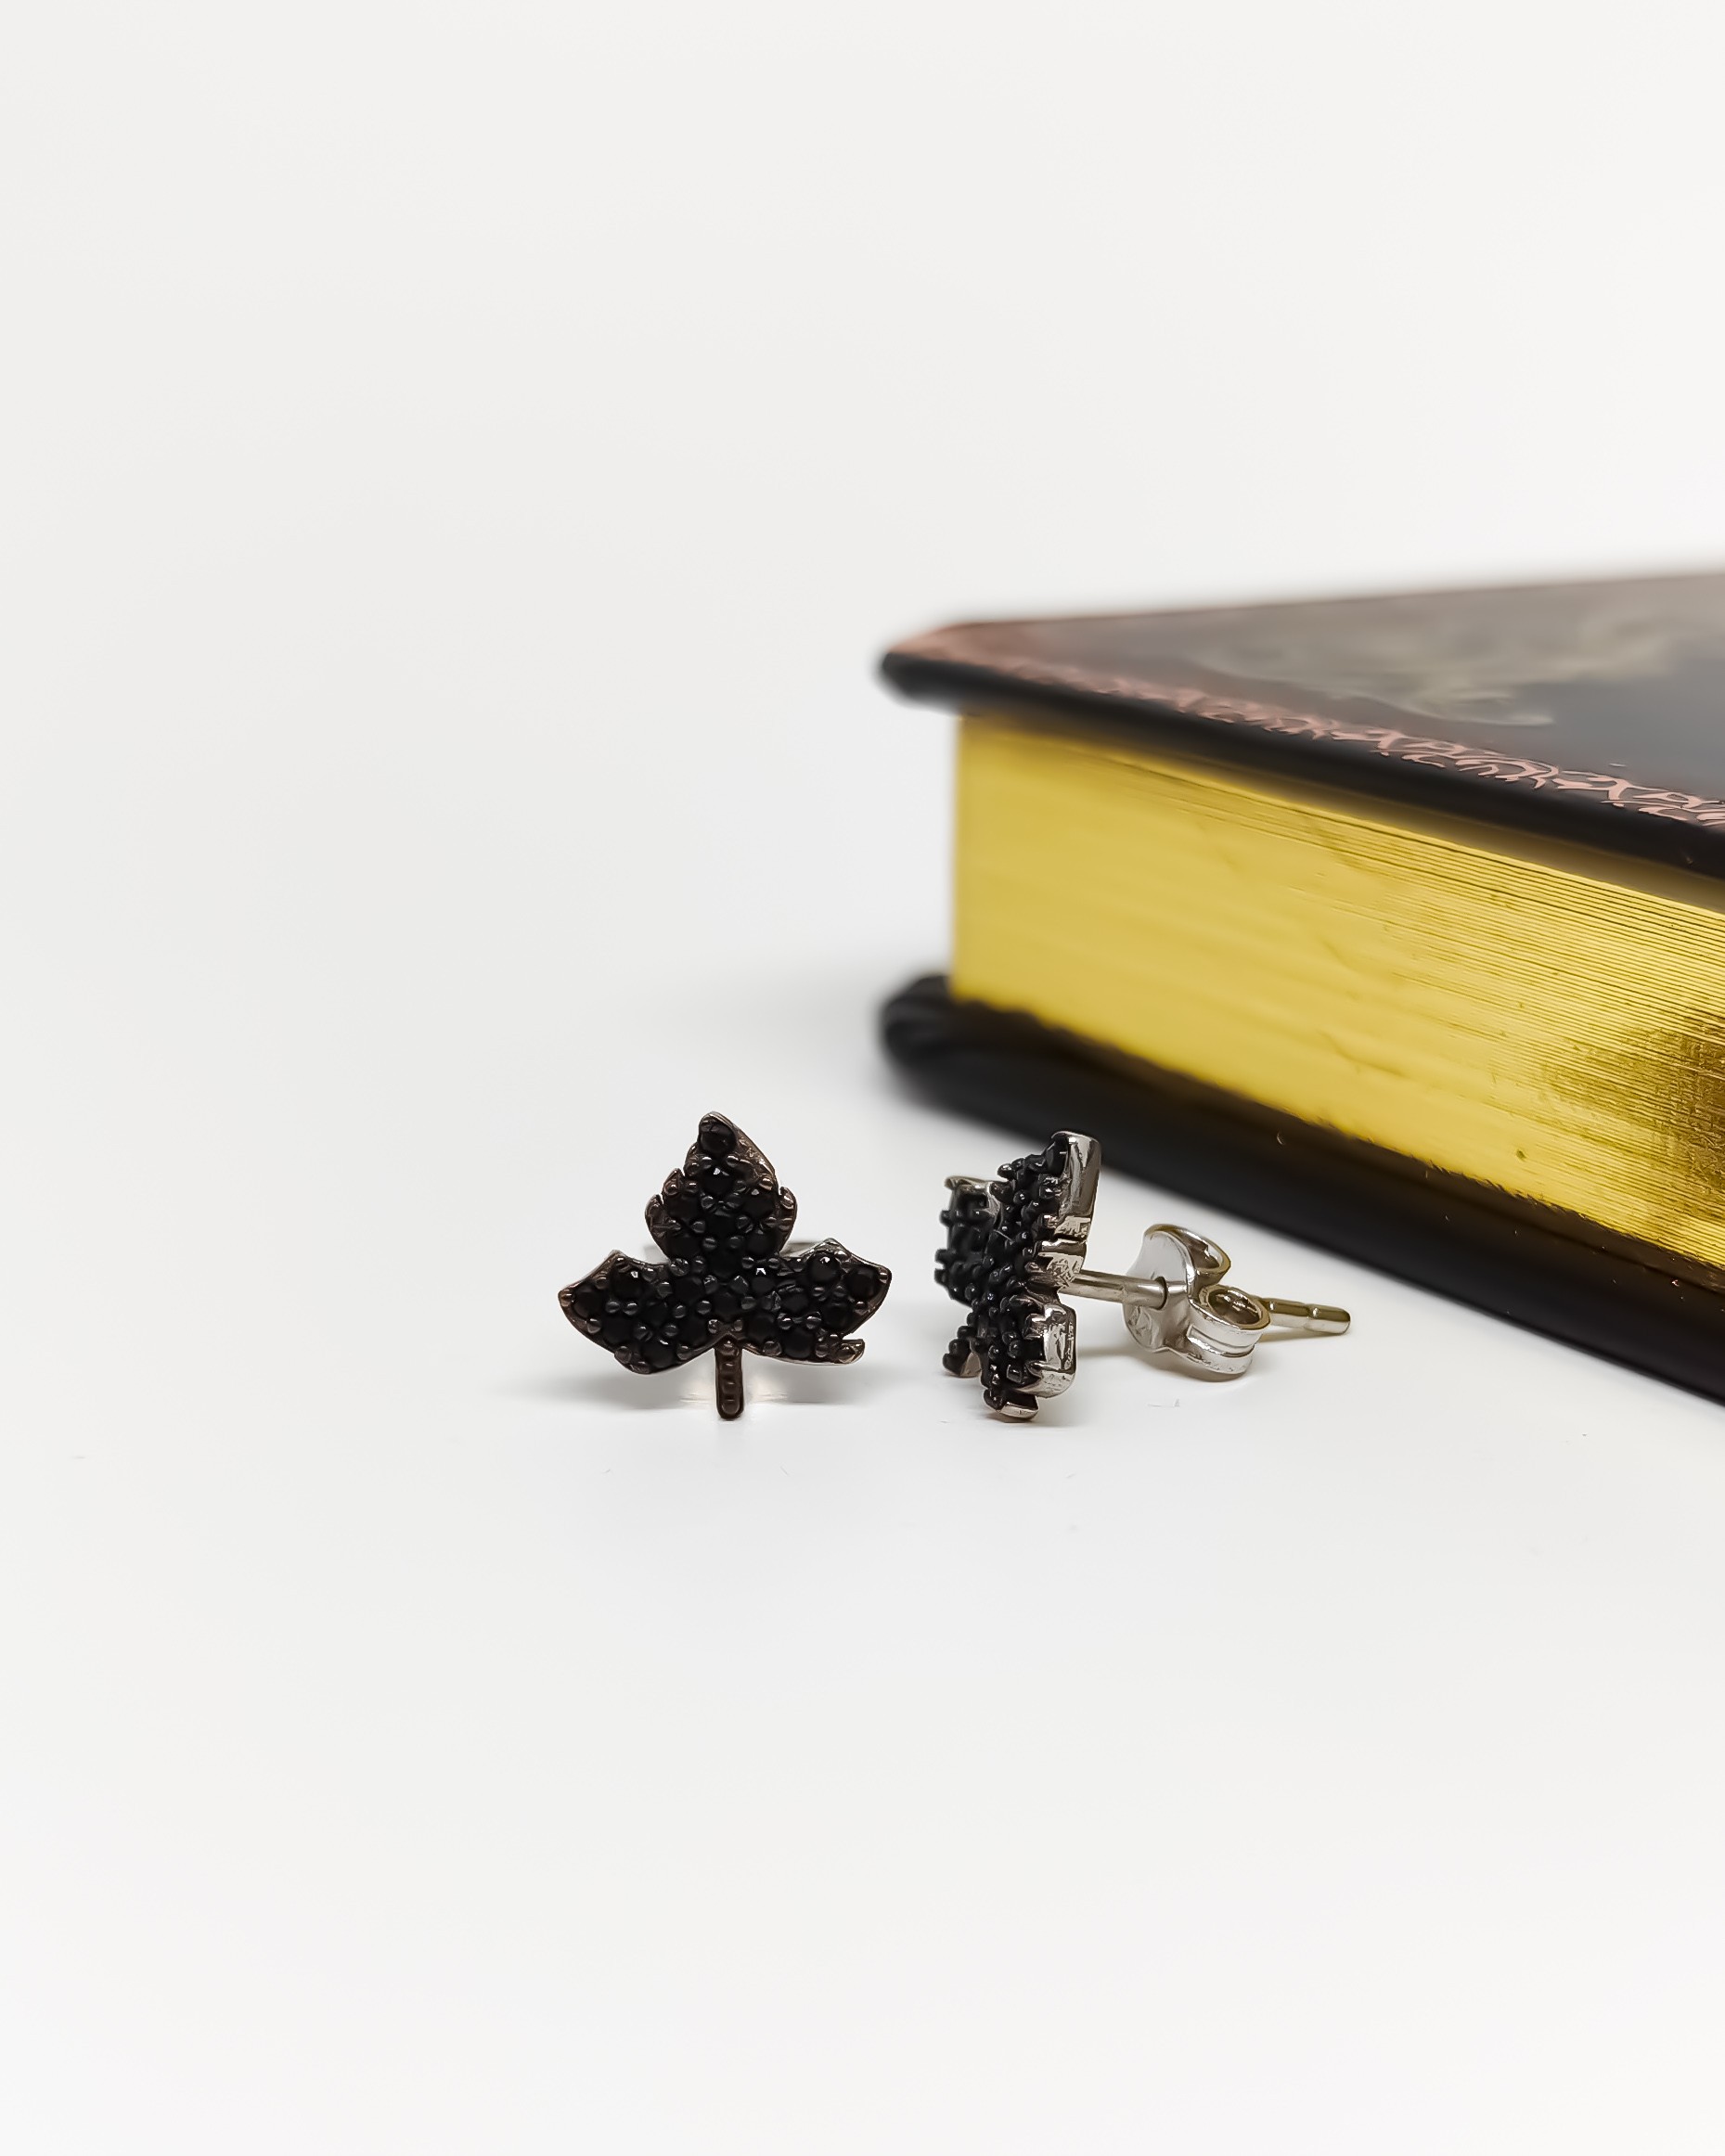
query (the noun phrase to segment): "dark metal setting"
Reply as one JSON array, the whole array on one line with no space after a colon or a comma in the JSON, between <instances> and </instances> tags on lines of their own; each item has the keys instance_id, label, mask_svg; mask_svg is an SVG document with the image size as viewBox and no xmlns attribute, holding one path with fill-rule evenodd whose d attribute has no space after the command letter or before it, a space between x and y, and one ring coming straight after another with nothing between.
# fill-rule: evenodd
<instances>
[{"instance_id":1,"label":"dark metal setting","mask_svg":"<svg viewBox=\"0 0 1725 2156\"><path fill-rule=\"evenodd\" d=\"M727 1118L708 1113L680 1171L674 1172L646 1207L646 1224L665 1261L638 1260L614 1250L591 1274L560 1291L559 1302L571 1324L637 1375L676 1368L710 1349L714 1353L715 1401L721 1418L734 1419L743 1408L742 1351L795 1363L849 1364L861 1356L866 1343L847 1337L881 1306L892 1280L888 1268L857 1257L835 1240L786 1249L796 1216L796 1200L779 1185L771 1162Z\"/></svg>"}]
</instances>

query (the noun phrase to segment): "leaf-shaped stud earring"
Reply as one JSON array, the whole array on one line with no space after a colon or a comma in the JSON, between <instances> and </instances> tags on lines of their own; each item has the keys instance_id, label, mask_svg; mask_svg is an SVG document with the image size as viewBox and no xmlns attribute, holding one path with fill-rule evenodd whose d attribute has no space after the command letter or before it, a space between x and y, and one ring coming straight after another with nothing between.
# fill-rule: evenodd
<instances>
[{"instance_id":1,"label":"leaf-shaped stud earring","mask_svg":"<svg viewBox=\"0 0 1725 2156\"><path fill-rule=\"evenodd\" d=\"M947 1237L937 1256L935 1280L971 1312L943 1360L955 1375L980 1377L987 1406L1011 1419L1033 1417L1040 1401L1065 1391L1076 1371L1075 1316L1062 1295L1118 1303L1136 1343L1220 1378L1244 1374L1259 1340L1273 1329L1317 1334L1344 1334L1351 1322L1344 1309L1251 1295L1227 1282L1229 1256L1204 1236L1162 1224L1145 1232L1135 1274L1118 1275L1089 1270L1086 1259L1101 1162L1101 1146L1085 1134L1060 1132L1041 1152L1006 1162L993 1184L971 1177L947 1177L950 1202L940 1217Z\"/></svg>"},{"instance_id":2,"label":"leaf-shaped stud earring","mask_svg":"<svg viewBox=\"0 0 1725 2156\"><path fill-rule=\"evenodd\" d=\"M972 1177L949 1177L950 1204L940 1215L948 1238L937 1256L935 1280L971 1311L943 1360L953 1375L980 1377L986 1405L1007 1418L1033 1418L1040 1400L1056 1396L1071 1384L1076 1367L1075 1317L1058 1292L1082 1268L1100 1174L1100 1147L1082 1133L1057 1132L1043 1151L1004 1163L994 1184Z\"/></svg>"},{"instance_id":3,"label":"leaf-shaped stud earring","mask_svg":"<svg viewBox=\"0 0 1725 2156\"><path fill-rule=\"evenodd\" d=\"M861 1356L866 1343L847 1337L880 1307L890 1284L891 1273L832 1240L786 1249L796 1216L796 1199L779 1185L772 1163L727 1118L713 1113L701 1118L697 1141L646 1209L647 1226L666 1262L642 1261L614 1251L591 1274L560 1291L559 1302L571 1324L634 1372L645 1375L674 1368L712 1349L717 1412L729 1420L743 1411L742 1350L795 1363L849 1364Z\"/></svg>"}]
</instances>

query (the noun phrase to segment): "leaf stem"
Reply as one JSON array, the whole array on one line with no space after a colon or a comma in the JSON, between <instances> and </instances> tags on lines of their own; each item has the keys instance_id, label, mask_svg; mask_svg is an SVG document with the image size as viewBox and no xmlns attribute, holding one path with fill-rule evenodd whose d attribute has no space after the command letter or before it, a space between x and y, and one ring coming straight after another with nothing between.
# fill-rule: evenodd
<instances>
[{"instance_id":1,"label":"leaf stem","mask_svg":"<svg viewBox=\"0 0 1725 2156\"><path fill-rule=\"evenodd\" d=\"M742 1376L742 1349L736 1340L727 1336L719 1340L714 1345L714 1377L717 1411L723 1419L734 1419L741 1415L744 1405L744 1391Z\"/></svg>"}]
</instances>

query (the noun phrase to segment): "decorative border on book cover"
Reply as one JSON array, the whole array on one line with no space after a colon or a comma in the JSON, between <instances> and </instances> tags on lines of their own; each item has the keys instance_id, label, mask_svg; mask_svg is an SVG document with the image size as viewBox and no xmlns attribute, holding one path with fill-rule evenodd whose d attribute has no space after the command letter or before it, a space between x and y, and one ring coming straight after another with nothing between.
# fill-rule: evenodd
<instances>
[{"instance_id":1,"label":"decorative border on book cover","mask_svg":"<svg viewBox=\"0 0 1725 2156\"><path fill-rule=\"evenodd\" d=\"M959 628L929 633L895 647L889 659L961 666L984 674L1055 690L1063 689L1139 706L1151 706L1221 725L1248 726L1266 732L1369 749L1388 761L1442 768L1532 790L1583 795L1640 815L1711 829L1725 828L1725 800L1641 785L1622 776L1578 770L1384 725L1368 725L1301 709L1217 693L1188 684L1122 674L1066 662L993 653L974 632Z\"/></svg>"}]
</instances>

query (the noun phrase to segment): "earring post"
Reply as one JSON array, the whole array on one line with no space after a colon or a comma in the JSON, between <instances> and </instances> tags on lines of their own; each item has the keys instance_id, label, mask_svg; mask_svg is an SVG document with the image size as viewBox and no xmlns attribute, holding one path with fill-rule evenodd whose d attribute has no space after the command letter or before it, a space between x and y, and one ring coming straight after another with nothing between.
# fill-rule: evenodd
<instances>
[{"instance_id":1,"label":"earring post","mask_svg":"<svg viewBox=\"0 0 1725 2156\"><path fill-rule=\"evenodd\" d=\"M1258 1297L1275 1323L1285 1329L1318 1335L1340 1335L1348 1331L1352 1319L1347 1312L1335 1306L1317 1305L1278 1298Z\"/></svg>"},{"instance_id":2,"label":"earring post","mask_svg":"<svg viewBox=\"0 0 1725 2156\"><path fill-rule=\"evenodd\" d=\"M1165 1305L1168 1294L1167 1282L1161 1277L1148 1278L1085 1269L1062 1286L1062 1292L1088 1299L1122 1303L1129 1299L1158 1310Z\"/></svg>"},{"instance_id":3,"label":"earring post","mask_svg":"<svg viewBox=\"0 0 1725 2156\"><path fill-rule=\"evenodd\" d=\"M1075 1297L1122 1303L1129 1300L1154 1311L1166 1307L1169 1285L1161 1276L1152 1278L1086 1269L1062 1285L1061 1291ZM1340 1307L1313 1304L1287 1299L1255 1295L1252 1298L1267 1310L1273 1323L1285 1330L1315 1335L1341 1335L1350 1330L1351 1315Z\"/></svg>"}]
</instances>

